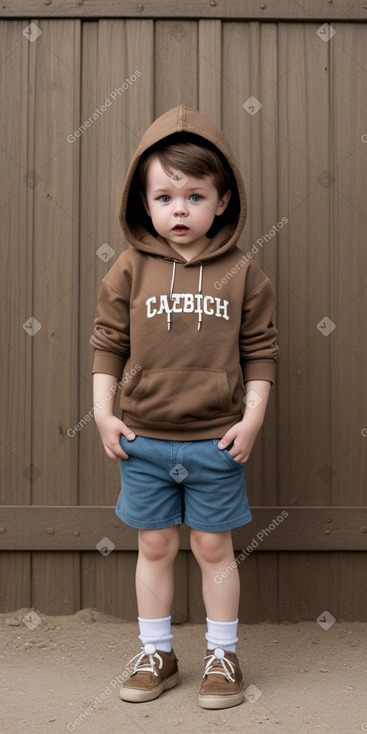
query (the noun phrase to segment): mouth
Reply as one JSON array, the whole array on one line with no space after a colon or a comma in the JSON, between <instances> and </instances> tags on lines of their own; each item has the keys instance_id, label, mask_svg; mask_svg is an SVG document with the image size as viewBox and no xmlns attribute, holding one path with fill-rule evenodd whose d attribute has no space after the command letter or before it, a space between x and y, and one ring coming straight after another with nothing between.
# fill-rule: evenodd
<instances>
[{"instance_id":1,"label":"mouth","mask_svg":"<svg viewBox=\"0 0 367 734\"><path fill-rule=\"evenodd\" d=\"M187 233L189 230L189 229L186 225L182 224L178 224L174 226L176 227L171 228L174 233L183 235Z\"/></svg>"}]
</instances>

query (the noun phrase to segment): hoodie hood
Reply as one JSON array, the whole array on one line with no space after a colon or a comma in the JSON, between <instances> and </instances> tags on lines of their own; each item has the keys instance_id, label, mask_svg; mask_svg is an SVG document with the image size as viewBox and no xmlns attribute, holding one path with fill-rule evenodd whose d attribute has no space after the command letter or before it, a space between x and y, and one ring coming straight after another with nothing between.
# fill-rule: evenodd
<instances>
[{"instance_id":1,"label":"hoodie hood","mask_svg":"<svg viewBox=\"0 0 367 734\"><path fill-rule=\"evenodd\" d=\"M119 211L119 221L126 240L135 248L146 253L182 263L187 267L209 262L223 255L235 246L245 225L247 208L245 189L241 174L237 166L232 150L224 134L216 124L197 111L180 104L157 118L144 133L129 166L123 185ZM139 191L140 187L138 172L140 158L148 149L167 138L167 143L182 140L199 143L204 141L214 145L230 176L231 199L224 214L216 218L210 232L211 240L206 251L188 262L156 233L143 206Z\"/></svg>"}]
</instances>

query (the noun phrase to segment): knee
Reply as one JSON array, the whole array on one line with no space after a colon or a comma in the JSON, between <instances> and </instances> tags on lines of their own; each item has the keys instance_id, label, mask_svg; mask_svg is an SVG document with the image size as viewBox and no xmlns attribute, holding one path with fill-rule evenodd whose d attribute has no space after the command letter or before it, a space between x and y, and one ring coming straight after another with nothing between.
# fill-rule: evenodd
<instances>
[{"instance_id":1,"label":"knee","mask_svg":"<svg viewBox=\"0 0 367 734\"><path fill-rule=\"evenodd\" d=\"M232 550L231 541L230 544L227 537L223 537L223 533L210 533L197 531L191 533L190 542L192 551L199 563L203 561L207 563L212 563L216 564L220 562L228 556L228 552Z\"/></svg>"},{"instance_id":2,"label":"knee","mask_svg":"<svg viewBox=\"0 0 367 734\"><path fill-rule=\"evenodd\" d=\"M172 528L168 529L146 530L139 532L139 552L147 559L151 561L158 561L164 559L170 560L176 557L180 543L180 534Z\"/></svg>"}]
</instances>

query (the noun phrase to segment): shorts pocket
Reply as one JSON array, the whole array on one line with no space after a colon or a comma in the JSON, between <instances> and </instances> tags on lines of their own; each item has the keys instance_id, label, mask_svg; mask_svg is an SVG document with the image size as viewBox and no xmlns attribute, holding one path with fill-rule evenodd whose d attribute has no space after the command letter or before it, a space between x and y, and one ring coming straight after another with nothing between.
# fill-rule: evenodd
<instances>
[{"instance_id":1,"label":"shorts pocket","mask_svg":"<svg viewBox=\"0 0 367 734\"><path fill-rule=\"evenodd\" d=\"M168 368L160 369L143 370L138 384L129 397L122 395L121 408L149 422L188 423L198 420L205 420L230 412L231 404L226 370L206 368Z\"/></svg>"},{"instance_id":2,"label":"shorts pocket","mask_svg":"<svg viewBox=\"0 0 367 734\"><path fill-rule=\"evenodd\" d=\"M215 446L217 453L221 454L226 463L236 467L237 468L245 468L245 463L243 462L239 462L237 461L232 457L227 449L219 449L218 447L218 443L220 439L213 439L213 442Z\"/></svg>"}]
</instances>

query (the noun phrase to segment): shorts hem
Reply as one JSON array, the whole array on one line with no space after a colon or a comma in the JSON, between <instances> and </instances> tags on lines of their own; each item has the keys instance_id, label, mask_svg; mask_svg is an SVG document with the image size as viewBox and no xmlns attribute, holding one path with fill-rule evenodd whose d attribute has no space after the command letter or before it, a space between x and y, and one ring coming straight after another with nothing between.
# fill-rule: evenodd
<instances>
[{"instance_id":1,"label":"shorts hem","mask_svg":"<svg viewBox=\"0 0 367 734\"><path fill-rule=\"evenodd\" d=\"M184 523L183 522L182 519L177 517L170 519L159 521L149 521L145 522L141 520L136 520L127 516L122 513L120 515L115 509L115 513L119 518L120 520L130 527L138 529L157 529L164 528Z\"/></svg>"},{"instance_id":2,"label":"shorts hem","mask_svg":"<svg viewBox=\"0 0 367 734\"><path fill-rule=\"evenodd\" d=\"M190 527L197 530L205 532L218 532L227 530L231 530L249 523L253 520L252 515L251 514L238 519L230 521L218 523L202 523L195 521L191 521L187 517L183 522Z\"/></svg>"}]
</instances>

